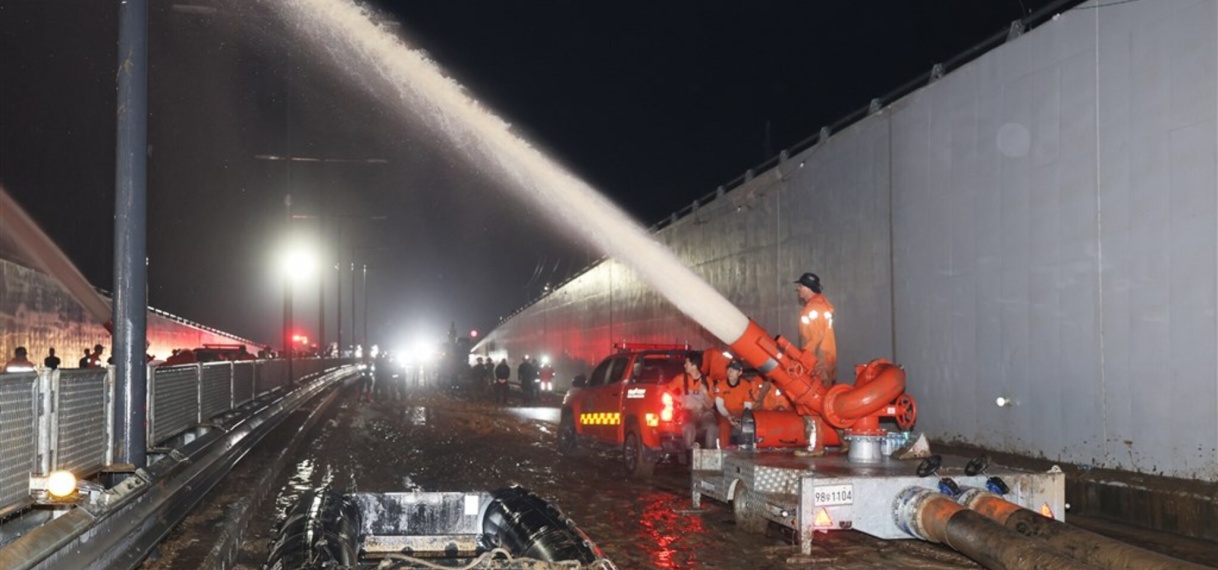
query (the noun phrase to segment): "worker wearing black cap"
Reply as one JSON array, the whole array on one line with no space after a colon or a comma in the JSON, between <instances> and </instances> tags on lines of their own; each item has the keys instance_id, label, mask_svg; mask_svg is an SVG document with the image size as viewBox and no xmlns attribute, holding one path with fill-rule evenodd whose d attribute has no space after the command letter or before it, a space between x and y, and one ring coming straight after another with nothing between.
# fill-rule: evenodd
<instances>
[{"instance_id":1,"label":"worker wearing black cap","mask_svg":"<svg viewBox=\"0 0 1218 570\"><path fill-rule=\"evenodd\" d=\"M728 434L736 436L741 424L741 417L745 410L753 409L758 406L759 398L760 382L747 381L742 377L743 365L741 361L733 359L728 364L725 371L725 378L716 381L713 391L715 407L719 415L719 431L722 443L726 444L737 443L732 441Z\"/></svg>"},{"instance_id":2,"label":"worker wearing black cap","mask_svg":"<svg viewBox=\"0 0 1218 570\"><path fill-rule=\"evenodd\" d=\"M822 288L819 277L813 273L804 273L795 281L797 293L803 305L800 315L799 329L801 338L804 343L804 350L813 354L817 360L814 370L815 374L826 388L835 383L837 361L835 337L833 327L834 307L822 293Z\"/></svg>"}]
</instances>

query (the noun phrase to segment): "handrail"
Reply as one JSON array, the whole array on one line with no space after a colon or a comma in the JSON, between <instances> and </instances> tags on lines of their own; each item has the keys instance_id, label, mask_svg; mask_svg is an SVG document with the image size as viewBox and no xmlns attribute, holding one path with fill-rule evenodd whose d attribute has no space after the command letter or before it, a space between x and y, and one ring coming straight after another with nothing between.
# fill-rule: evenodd
<instances>
[{"instance_id":1,"label":"handrail","mask_svg":"<svg viewBox=\"0 0 1218 570\"><path fill-rule=\"evenodd\" d=\"M0 547L0 567L19 569L46 568L135 568L145 556L232 467L250 449L295 409L327 389L352 377L354 368L347 366L329 370L304 383L298 388L221 423L192 440L181 445L112 488L85 493L76 506Z\"/></svg>"}]
</instances>

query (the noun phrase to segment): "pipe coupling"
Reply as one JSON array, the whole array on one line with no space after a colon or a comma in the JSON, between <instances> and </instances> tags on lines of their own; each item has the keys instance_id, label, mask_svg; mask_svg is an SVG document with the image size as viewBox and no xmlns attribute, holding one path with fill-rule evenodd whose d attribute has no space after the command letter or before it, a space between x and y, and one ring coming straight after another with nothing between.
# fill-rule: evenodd
<instances>
[{"instance_id":1,"label":"pipe coupling","mask_svg":"<svg viewBox=\"0 0 1218 570\"><path fill-rule=\"evenodd\" d=\"M894 500L893 507L893 520L897 527L914 537L931 542L940 542L929 534L923 524L921 514L924 505L933 499L942 495L921 487L908 487L899 493Z\"/></svg>"}]
</instances>

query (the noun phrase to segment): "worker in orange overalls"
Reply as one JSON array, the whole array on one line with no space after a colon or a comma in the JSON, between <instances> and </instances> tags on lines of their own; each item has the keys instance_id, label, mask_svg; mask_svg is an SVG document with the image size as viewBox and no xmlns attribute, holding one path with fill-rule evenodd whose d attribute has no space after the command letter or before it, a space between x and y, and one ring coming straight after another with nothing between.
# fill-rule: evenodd
<instances>
[{"instance_id":1,"label":"worker in orange overalls","mask_svg":"<svg viewBox=\"0 0 1218 570\"><path fill-rule=\"evenodd\" d=\"M684 373L670 382L678 393L678 399L684 411L682 426L682 435L687 448L692 449L697 441L697 435L704 434L705 448L713 448L718 441L718 424L714 407L714 402L708 382L702 372L703 352L691 350L687 352L684 364Z\"/></svg>"},{"instance_id":2,"label":"worker in orange overalls","mask_svg":"<svg viewBox=\"0 0 1218 570\"><path fill-rule=\"evenodd\" d=\"M738 360L731 360L726 367L725 378L716 381L713 390L715 408L718 413L719 433L721 447L738 442L732 440L739 435L741 420L745 410L757 409L760 401L760 381L749 381L743 378L743 363Z\"/></svg>"},{"instance_id":3,"label":"worker in orange overalls","mask_svg":"<svg viewBox=\"0 0 1218 570\"><path fill-rule=\"evenodd\" d=\"M822 293L822 287L818 276L813 273L804 273L795 283L798 296L803 305L800 313L799 330L805 351L810 353L817 359L813 373L827 389L835 383L837 362L835 334L833 329L834 307Z\"/></svg>"}]
</instances>

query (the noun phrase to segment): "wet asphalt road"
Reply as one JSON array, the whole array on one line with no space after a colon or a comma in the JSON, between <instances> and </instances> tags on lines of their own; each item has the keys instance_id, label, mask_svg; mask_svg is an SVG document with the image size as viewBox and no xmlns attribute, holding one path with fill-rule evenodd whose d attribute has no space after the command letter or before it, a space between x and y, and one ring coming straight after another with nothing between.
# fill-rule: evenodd
<instances>
[{"instance_id":1,"label":"wet asphalt road","mask_svg":"<svg viewBox=\"0 0 1218 570\"><path fill-rule=\"evenodd\" d=\"M701 510L691 509L687 468L661 465L652 481L628 479L614 453L597 451L572 460L555 453L556 406L498 406L480 398L406 386L399 380L380 381L371 402L359 401L356 389L347 387L288 461L246 530L237 567L256 568L265 561L276 523L302 491L327 486L351 492L450 491L491 490L517 483L558 504L621 569L677 568L736 569L840 568L845 569L914 568L937 569L979 568L974 563L945 547L917 541L881 541L850 530L817 535L812 556L800 557L788 531L772 525L765 535L746 534L735 528L729 507L705 499ZM273 449L281 449L292 433L292 419L249 457L167 541L145 568L196 568L209 543L209 532L226 518L225 507L257 483L259 470L270 463Z\"/></svg>"}]
</instances>

